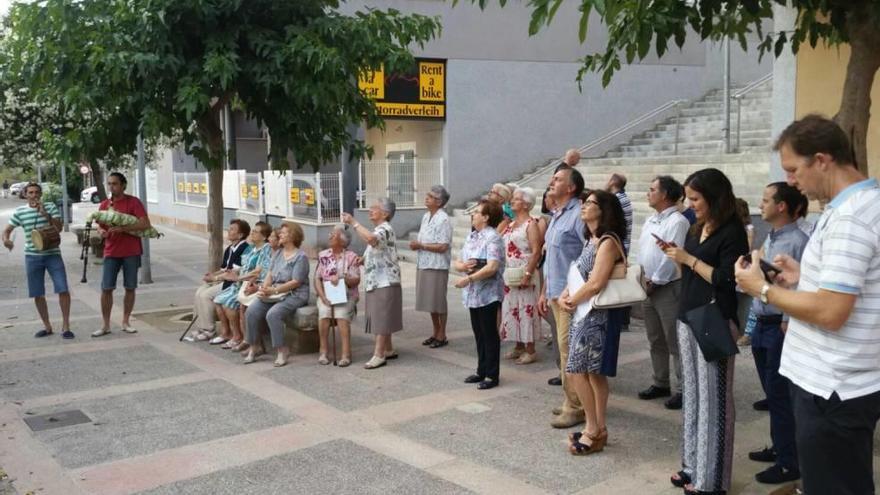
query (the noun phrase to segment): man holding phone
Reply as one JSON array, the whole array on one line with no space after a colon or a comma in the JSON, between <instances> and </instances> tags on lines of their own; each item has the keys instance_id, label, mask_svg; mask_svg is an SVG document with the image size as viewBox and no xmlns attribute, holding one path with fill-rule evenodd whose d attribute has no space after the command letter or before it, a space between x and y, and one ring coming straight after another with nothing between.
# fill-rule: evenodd
<instances>
[{"instance_id":1,"label":"man holding phone","mask_svg":"<svg viewBox=\"0 0 880 495\"><path fill-rule=\"evenodd\" d=\"M771 467L755 475L757 482L774 484L795 480L800 477L797 461L794 418L788 391L789 381L778 373L783 345L784 336L788 326L788 316L775 306L763 303L759 298L753 298L751 310L756 317L756 323L751 339L752 353L762 387L766 395L769 407L772 447L749 453L749 458L754 461L774 463ZM765 260L771 260L780 255L787 255L796 260L800 260L809 237L799 229L796 222L798 207L804 200L803 195L795 188L784 182L776 182L768 185L764 190L761 205L761 217L773 228L767 236L760 251L762 257L751 262L760 263L765 276L772 279L779 270L773 271Z\"/></svg>"},{"instance_id":2,"label":"man holding phone","mask_svg":"<svg viewBox=\"0 0 880 495\"><path fill-rule=\"evenodd\" d=\"M787 126L775 143L787 181L811 198L827 204L804 250L800 265L789 256L779 255L770 260L782 270L774 285L767 283L758 267L741 259L735 265L736 281L747 292L791 316L778 372L791 381L790 392L796 427L797 454L804 494L852 494L873 493L874 434L880 413L880 341L877 337L880 315L877 310L880 293L880 187L876 179L868 179L858 169L847 133L832 120L816 115L809 115Z\"/></svg>"},{"instance_id":3,"label":"man holding phone","mask_svg":"<svg viewBox=\"0 0 880 495\"><path fill-rule=\"evenodd\" d=\"M670 176L659 176L651 182L647 196L648 204L657 212L647 219L641 231L638 260L645 273L648 297L642 304L653 370L653 384L637 394L641 400L650 400L663 397L669 397L664 406L669 409L678 409L682 408L681 381L681 367L679 356L676 324L681 287L679 270L676 264L664 254L663 249L671 243L683 247L690 223L678 210L678 202L683 194L683 186ZM670 378L670 356L675 369L676 381L675 393L673 396Z\"/></svg>"}]
</instances>

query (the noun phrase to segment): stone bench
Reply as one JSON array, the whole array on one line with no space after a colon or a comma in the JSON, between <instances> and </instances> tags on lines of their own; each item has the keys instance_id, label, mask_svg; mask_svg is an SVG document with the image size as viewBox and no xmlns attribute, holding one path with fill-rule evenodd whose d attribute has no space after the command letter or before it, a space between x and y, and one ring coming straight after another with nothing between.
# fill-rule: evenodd
<instances>
[{"instance_id":1,"label":"stone bench","mask_svg":"<svg viewBox=\"0 0 880 495\"><path fill-rule=\"evenodd\" d=\"M291 354L309 354L318 352L319 348L318 317L318 312L317 307L311 303L298 309L285 320L285 329L284 333L285 343L289 346Z\"/></svg>"}]
</instances>

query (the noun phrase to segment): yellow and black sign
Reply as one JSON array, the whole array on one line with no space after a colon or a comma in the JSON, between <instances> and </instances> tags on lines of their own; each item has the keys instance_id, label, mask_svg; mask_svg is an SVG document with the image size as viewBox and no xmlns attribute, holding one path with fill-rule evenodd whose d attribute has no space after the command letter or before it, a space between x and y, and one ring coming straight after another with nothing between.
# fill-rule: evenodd
<instances>
[{"instance_id":1,"label":"yellow and black sign","mask_svg":"<svg viewBox=\"0 0 880 495\"><path fill-rule=\"evenodd\" d=\"M446 94L445 90L446 76L446 60L436 59L417 58L415 68L402 74L387 73L382 69L362 73L358 81L359 88L369 97L374 99L380 114L384 117L399 119L418 119L445 120L446 116L445 112Z\"/></svg>"},{"instance_id":2,"label":"yellow and black sign","mask_svg":"<svg viewBox=\"0 0 880 495\"><path fill-rule=\"evenodd\" d=\"M290 202L294 204L299 204L300 202L300 188L290 188L289 191Z\"/></svg>"}]
</instances>

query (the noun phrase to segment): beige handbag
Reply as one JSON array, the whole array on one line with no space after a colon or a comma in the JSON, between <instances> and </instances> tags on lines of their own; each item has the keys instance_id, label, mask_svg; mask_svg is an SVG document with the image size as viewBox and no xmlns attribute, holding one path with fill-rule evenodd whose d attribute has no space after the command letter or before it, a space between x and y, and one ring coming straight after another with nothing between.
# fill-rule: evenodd
<instances>
[{"instance_id":1,"label":"beige handbag","mask_svg":"<svg viewBox=\"0 0 880 495\"><path fill-rule=\"evenodd\" d=\"M525 275L525 267L510 267L504 269L503 274L503 278L504 284L508 287L519 287Z\"/></svg>"},{"instance_id":2,"label":"beige handbag","mask_svg":"<svg viewBox=\"0 0 880 495\"><path fill-rule=\"evenodd\" d=\"M647 299L643 270L640 264L628 264L622 244L616 235L608 234L601 237L599 243L607 238L611 239L617 247L622 257L620 261L616 263L606 286L594 297L592 307L598 309L608 309L631 306Z\"/></svg>"}]
</instances>

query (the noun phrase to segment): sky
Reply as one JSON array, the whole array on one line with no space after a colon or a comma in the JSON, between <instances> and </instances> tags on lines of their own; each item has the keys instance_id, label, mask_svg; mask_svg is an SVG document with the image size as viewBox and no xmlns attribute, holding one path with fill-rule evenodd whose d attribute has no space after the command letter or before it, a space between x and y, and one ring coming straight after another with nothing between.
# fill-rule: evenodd
<instances>
[{"instance_id":1,"label":"sky","mask_svg":"<svg viewBox=\"0 0 880 495\"><path fill-rule=\"evenodd\" d=\"M0 0L0 16L1 16L5 15L7 11L12 0Z\"/></svg>"}]
</instances>

